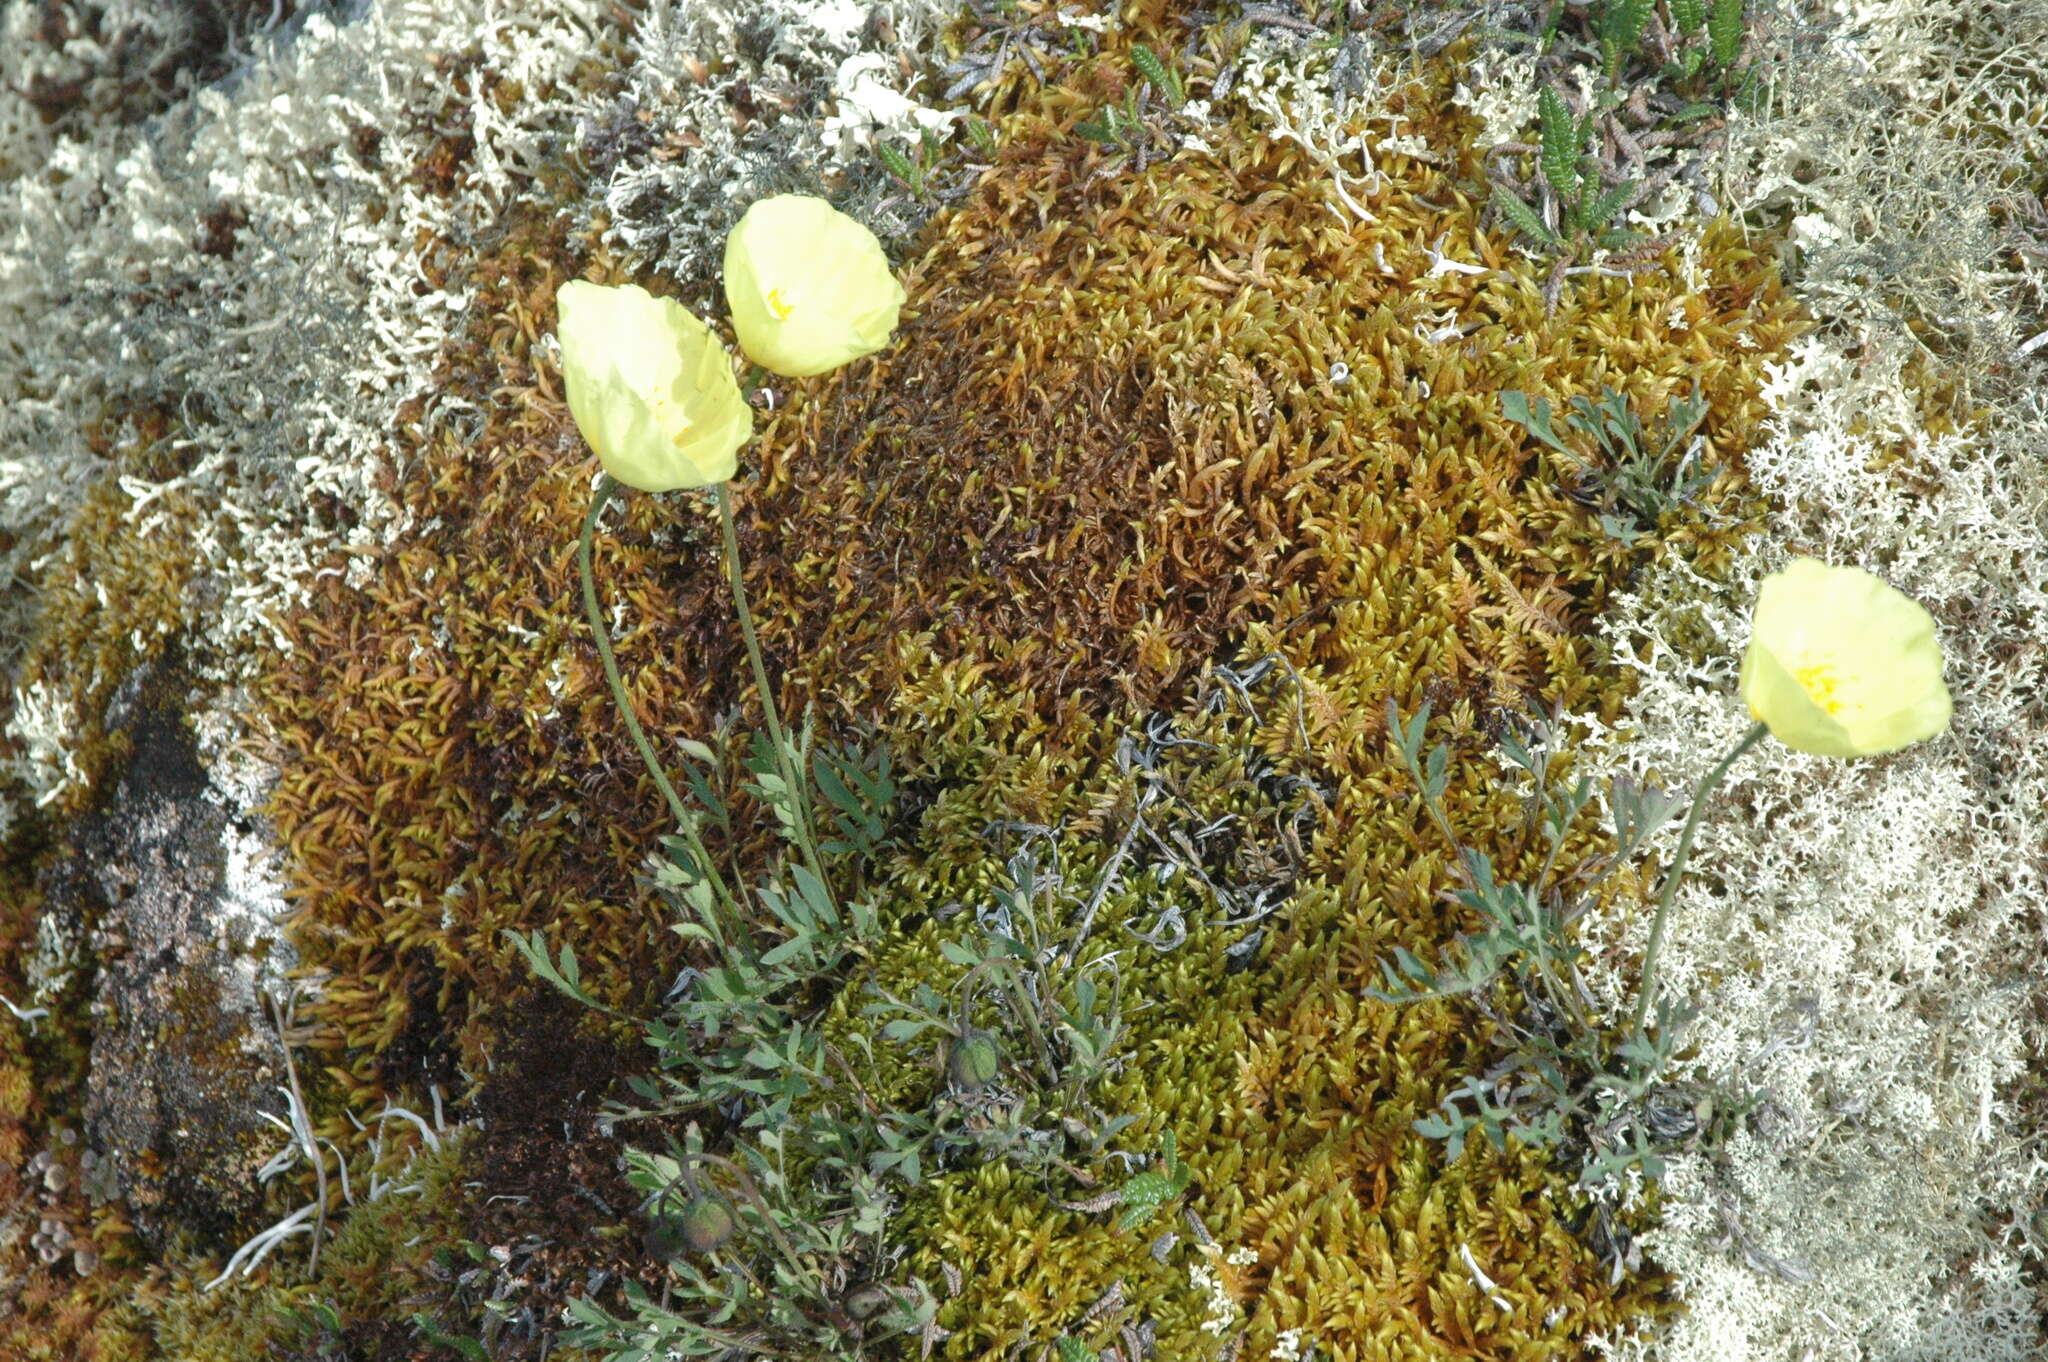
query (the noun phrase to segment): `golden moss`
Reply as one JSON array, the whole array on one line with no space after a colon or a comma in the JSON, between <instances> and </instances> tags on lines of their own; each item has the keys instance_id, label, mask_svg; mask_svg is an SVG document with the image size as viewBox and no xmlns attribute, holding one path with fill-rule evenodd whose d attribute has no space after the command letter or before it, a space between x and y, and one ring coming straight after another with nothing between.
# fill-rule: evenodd
<instances>
[{"instance_id":1,"label":"golden moss","mask_svg":"<svg viewBox=\"0 0 2048 1362\"><path fill-rule=\"evenodd\" d=\"M126 755L125 736L106 729L106 708L118 687L140 666L156 657L183 622L195 564L190 536L203 517L192 490L176 487L142 503L123 488L112 466L104 480L90 490L66 527L62 549L52 557L37 583L38 610L16 682L17 692L41 685L64 698L77 720L68 741L71 754L64 793L48 806L52 814L77 814L86 808L99 773Z\"/></svg>"},{"instance_id":2,"label":"golden moss","mask_svg":"<svg viewBox=\"0 0 2048 1362\"><path fill-rule=\"evenodd\" d=\"M1216 751L1160 766L1175 814L1151 816L1162 837L1231 819L1243 831L1200 856L1204 875L1241 904L1251 886L1300 880L1250 969L1234 970L1223 952L1247 937L1187 875L1160 882L1131 875L1102 901L1089 956L1116 951L1131 1027L1124 1074L1098 1093L1107 1114L1139 1117L1115 1147L1145 1151L1170 1127L1197 1177L1189 1202L1224 1252L1249 1250L1252 1262L1233 1266L1223 1336L1248 1322L1252 1344L1300 1327L1338 1357L1431 1356L1461 1346L1520 1357L1569 1356L1569 1340L1659 1306L1656 1275L1611 1286L1593 1255L1561 1226L1561 1186L1537 1157L1474 1148L1452 1167L1410 1128L1451 1083L1489 1058L1465 1014L1443 1003L1395 1010L1358 997L1376 956L1397 943L1425 952L1450 929L1430 900L1447 878L1444 848L1428 845L1406 790L1338 802L1297 852L1278 832L1276 793L1305 766L1284 689L1254 724L1209 713L1214 680L1180 709L1178 733ZM1089 1306L1120 1290L1122 1323L1152 1322L1163 1356L1202 1357L1219 1343L1214 1303L1190 1281L1191 1246L1161 1265L1148 1249L1168 1218L1141 1232L1117 1230L1115 1208L1084 1216L1061 1207L1096 1191L1054 1174L1043 1181L997 1165L943 1172L908 1198L890 1233L913 1248L907 1268L933 1282L955 1269L964 1284L941 1311L948 1357L996 1357L1018 1341L1078 1333ZM943 909L988 903L1004 858L980 833L987 821L1006 817L1005 795L963 783L954 789L943 829L928 819L918 847L889 868L892 903L920 925L877 955L872 978L901 997L920 979L942 988L960 974L938 951L973 919ZM1049 759L1040 764L1072 775L1047 819L1069 824L1057 862L1072 903L1087 897L1131 810L1115 801L1124 777ZM885 1105L921 1108L938 1086L935 1045L880 1045L862 1084ZM1526 872L1527 863L1501 835L1511 808L1468 768L1453 796L1477 839ZM1127 930L1151 928L1170 904L1192 928L1178 949L1156 953ZM1469 1247L1518 1304L1510 1313L1481 1302L1458 1250ZM826 1035L852 1054L866 996L847 992L826 1022ZM1038 906L1046 925L1072 920L1049 898ZM1280 767L1255 778L1252 764L1277 747ZM1115 1163L1095 1164L1098 1183L1116 1186ZM1024 1049L1011 1023L1010 1053Z\"/></svg>"}]
</instances>

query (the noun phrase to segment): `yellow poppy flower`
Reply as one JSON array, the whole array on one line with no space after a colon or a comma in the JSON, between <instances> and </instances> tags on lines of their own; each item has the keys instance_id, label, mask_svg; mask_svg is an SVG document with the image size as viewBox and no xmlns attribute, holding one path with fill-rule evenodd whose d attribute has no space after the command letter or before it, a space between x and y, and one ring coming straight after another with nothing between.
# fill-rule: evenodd
<instances>
[{"instance_id":1,"label":"yellow poppy flower","mask_svg":"<svg viewBox=\"0 0 2048 1362\"><path fill-rule=\"evenodd\" d=\"M736 450L751 436L752 412L739 391L727 352L706 324L672 299L657 299L636 285L609 287L573 280L558 289L558 334L568 404L580 431L616 482L652 493L729 481L736 469Z\"/></svg>"},{"instance_id":2,"label":"yellow poppy flower","mask_svg":"<svg viewBox=\"0 0 2048 1362\"><path fill-rule=\"evenodd\" d=\"M755 202L728 235L724 256L725 290L739 346L754 363L787 378L824 373L887 345L906 297L872 231L817 197L780 194Z\"/></svg>"},{"instance_id":3,"label":"yellow poppy flower","mask_svg":"<svg viewBox=\"0 0 2048 1362\"><path fill-rule=\"evenodd\" d=\"M1946 730L1953 707L1942 678L1943 658L1929 611L1868 572L1800 557L1762 582L1752 617L1752 636L1742 663L1739 687L1752 715L1789 748L1818 755L1852 757L1890 752Z\"/></svg>"}]
</instances>

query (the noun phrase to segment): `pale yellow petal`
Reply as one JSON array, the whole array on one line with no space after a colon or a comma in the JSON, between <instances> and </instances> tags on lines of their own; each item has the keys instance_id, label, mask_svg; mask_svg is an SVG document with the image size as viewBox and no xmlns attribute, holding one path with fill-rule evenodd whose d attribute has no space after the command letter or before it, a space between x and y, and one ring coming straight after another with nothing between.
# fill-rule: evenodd
<instances>
[{"instance_id":1,"label":"pale yellow petal","mask_svg":"<svg viewBox=\"0 0 2048 1362\"><path fill-rule=\"evenodd\" d=\"M781 194L755 202L728 236L724 257L727 303L742 350L758 365L786 377L799 377L825 372L886 346L897 324L906 295L889 266L879 242L868 229L817 197Z\"/></svg>"},{"instance_id":2,"label":"pale yellow petal","mask_svg":"<svg viewBox=\"0 0 2048 1362\"><path fill-rule=\"evenodd\" d=\"M574 280L558 290L559 335L567 402L580 430L614 480L649 492L701 486L729 479L736 469L736 450L751 434L752 414L738 388L726 352L708 326L671 299L657 299L635 285L605 287Z\"/></svg>"},{"instance_id":3,"label":"pale yellow petal","mask_svg":"<svg viewBox=\"0 0 2048 1362\"><path fill-rule=\"evenodd\" d=\"M1868 572L1800 558L1764 580L1752 618L1752 638L1743 662L1740 690L1753 715L1787 746L1815 754L1847 757L1885 753L1941 732L1952 719L1951 701L1942 680L1942 657L1932 617L1923 607Z\"/></svg>"}]
</instances>

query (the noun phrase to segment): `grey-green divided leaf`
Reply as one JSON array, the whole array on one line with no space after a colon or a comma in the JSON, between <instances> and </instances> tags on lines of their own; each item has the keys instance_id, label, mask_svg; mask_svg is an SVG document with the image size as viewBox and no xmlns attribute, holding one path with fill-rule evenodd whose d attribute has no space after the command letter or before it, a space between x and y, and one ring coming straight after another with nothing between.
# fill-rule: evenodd
<instances>
[{"instance_id":1,"label":"grey-green divided leaf","mask_svg":"<svg viewBox=\"0 0 2048 1362\"><path fill-rule=\"evenodd\" d=\"M1503 413L1507 418L1521 424L1535 437L1559 452L1575 459L1579 457L1575 451L1565 445L1554 430L1548 400L1541 397L1531 399L1520 391L1508 390L1499 394Z\"/></svg>"},{"instance_id":2,"label":"grey-green divided leaf","mask_svg":"<svg viewBox=\"0 0 2048 1362\"><path fill-rule=\"evenodd\" d=\"M1423 785L1424 799L1433 801L1441 797L1446 786L1447 776L1448 748L1440 744L1433 748L1428 757Z\"/></svg>"},{"instance_id":3,"label":"grey-green divided leaf","mask_svg":"<svg viewBox=\"0 0 2048 1362\"><path fill-rule=\"evenodd\" d=\"M560 950L558 963L550 958L545 939L539 929L534 929L526 936L507 928L504 933L536 974L568 996L592 1008L616 1016L622 1015L592 998L580 986L580 966L573 948L565 944Z\"/></svg>"},{"instance_id":4,"label":"grey-green divided leaf","mask_svg":"<svg viewBox=\"0 0 2048 1362\"><path fill-rule=\"evenodd\" d=\"M1620 855L1631 855L1645 845L1655 832L1686 806L1687 802L1683 797L1654 786L1640 786L1632 779L1622 775L1611 782L1609 801Z\"/></svg>"},{"instance_id":5,"label":"grey-green divided leaf","mask_svg":"<svg viewBox=\"0 0 2048 1362\"><path fill-rule=\"evenodd\" d=\"M899 792L892 778L890 753L886 746L877 746L870 757L864 757L852 747L838 748L828 746L818 749L813 762L814 784L830 809L838 839L825 842L822 849L828 853L854 852L871 861L879 854L887 833L887 816Z\"/></svg>"}]
</instances>

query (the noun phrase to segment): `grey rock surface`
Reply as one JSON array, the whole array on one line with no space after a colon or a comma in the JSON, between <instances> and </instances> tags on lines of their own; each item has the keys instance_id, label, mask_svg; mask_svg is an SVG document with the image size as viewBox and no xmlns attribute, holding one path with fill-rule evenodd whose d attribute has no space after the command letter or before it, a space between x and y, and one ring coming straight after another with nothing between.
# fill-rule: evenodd
<instances>
[{"instance_id":1,"label":"grey rock surface","mask_svg":"<svg viewBox=\"0 0 2048 1362\"><path fill-rule=\"evenodd\" d=\"M124 686L114 715L133 748L99 804L72 829L68 851L43 876L47 910L85 940L93 973L71 986L89 990L92 1038L83 1113L88 1144L111 1160L123 1199L145 1241L160 1244L172 1227L227 1239L259 1211L262 1188L255 1176L279 1138L258 1112L281 1107L282 1051L256 991L274 950L268 918L248 911L231 888L227 857L236 818L209 783L181 708L183 680L175 660Z\"/></svg>"}]
</instances>

